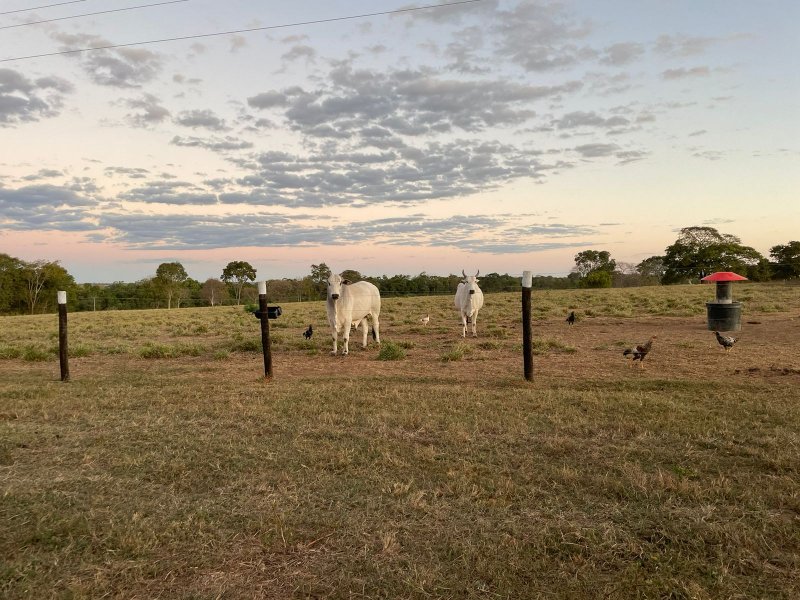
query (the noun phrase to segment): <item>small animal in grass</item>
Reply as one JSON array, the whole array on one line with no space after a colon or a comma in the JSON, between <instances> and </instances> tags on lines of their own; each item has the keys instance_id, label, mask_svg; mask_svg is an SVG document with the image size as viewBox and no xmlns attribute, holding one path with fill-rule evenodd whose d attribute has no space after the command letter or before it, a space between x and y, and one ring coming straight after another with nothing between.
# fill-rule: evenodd
<instances>
[{"instance_id":1,"label":"small animal in grass","mask_svg":"<svg viewBox=\"0 0 800 600\"><path fill-rule=\"evenodd\" d=\"M658 336L653 335L646 343L638 345L632 348L628 348L623 351L623 357L631 356L632 360L632 365L635 361L640 360L639 367L643 369L643 361L652 348L653 342Z\"/></svg>"},{"instance_id":2,"label":"small animal in grass","mask_svg":"<svg viewBox=\"0 0 800 600\"><path fill-rule=\"evenodd\" d=\"M429 323L430 319L430 318L429 314L426 314L426 316L420 319L420 322L425 326Z\"/></svg>"},{"instance_id":3,"label":"small animal in grass","mask_svg":"<svg viewBox=\"0 0 800 600\"><path fill-rule=\"evenodd\" d=\"M566 319L566 321L568 325L572 325L574 324L576 320L576 316L574 311L571 311L569 315Z\"/></svg>"},{"instance_id":4,"label":"small animal in grass","mask_svg":"<svg viewBox=\"0 0 800 600\"><path fill-rule=\"evenodd\" d=\"M302 334L305 339L311 339L311 338L313 334L313 328L311 324L310 323L307 330Z\"/></svg>"},{"instance_id":5,"label":"small animal in grass","mask_svg":"<svg viewBox=\"0 0 800 600\"><path fill-rule=\"evenodd\" d=\"M726 336L721 334L717 331L714 332L719 344L724 347L726 353L729 352L734 345L739 339L730 336Z\"/></svg>"}]
</instances>

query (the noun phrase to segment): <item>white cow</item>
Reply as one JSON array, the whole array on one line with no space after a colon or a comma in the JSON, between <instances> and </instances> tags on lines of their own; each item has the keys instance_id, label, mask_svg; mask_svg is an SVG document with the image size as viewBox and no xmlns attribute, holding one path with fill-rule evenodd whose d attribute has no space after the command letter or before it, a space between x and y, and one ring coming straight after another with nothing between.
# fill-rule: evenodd
<instances>
[{"instance_id":1,"label":"white cow","mask_svg":"<svg viewBox=\"0 0 800 600\"><path fill-rule=\"evenodd\" d=\"M460 312L463 326L462 337L466 337L467 324L471 324L472 333L473 337L477 337L476 328L476 324L479 310L483 307L483 294L478 285L479 270L475 276L467 276L462 269L462 274L465 280L459 284L455 296L455 306Z\"/></svg>"},{"instance_id":2,"label":"white cow","mask_svg":"<svg viewBox=\"0 0 800 600\"><path fill-rule=\"evenodd\" d=\"M349 351L348 346L351 326L369 317L373 328L373 338L380 345L379 329L380 297L378 288L372 284L364 281L353 283L343 279L340 275L332 274L329 278L327 284L327 310L328 320L332 330L333 344L332 354L337 354L338 333L343 333L343 344L342 355L347 355ZM367 346L368 325L365 320L362 324L363 334L363 348Z\"/></svg>"}]
</instances>

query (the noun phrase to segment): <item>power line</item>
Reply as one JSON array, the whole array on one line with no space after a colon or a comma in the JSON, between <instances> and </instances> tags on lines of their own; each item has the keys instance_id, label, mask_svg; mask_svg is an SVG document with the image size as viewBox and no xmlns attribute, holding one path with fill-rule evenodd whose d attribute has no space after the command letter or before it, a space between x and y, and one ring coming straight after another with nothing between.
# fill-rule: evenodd
<instances>
[{"instance_id":1,"label":"power line","mask_svg":"<svg viewBox=\"0 0 800 600\"><path fill-rule=\"evenodd\" d=\"M0 30L27 26L47 23L85 17L133 10L179 3L190 1L191 0L168 0L162 2L108 10L63 17L4 26L0 26Z\"/></svg>"},{"instance_id":2,"label":"power line","mask_svg":"<svg viewBox=\"0 0 800 600\"><path fill-rule=\"evenodd\" d=\"M61 55L74 54L100 50L104 50L143 45L204 38L294 27L335 22L404 13L476 3L486 0L460 0L452 2L369 13L283 24L204 34L199 34L177 37L109 45L24 56L0 59L0 63Z\"/></svg>"},{"instance_id":3,"label":"power line","mask_svg":"<svg viewBox=\"0 0 800 600\"><path fill-rule=\"evenodd\" d=\"M0 12L0 15L12 14L14 13L25 12L47 8L65 5L78 3L87 1L85 0L72 0L68 1L52 4L35 7L24 9L20 9L2 12Z\"/></svg>"}]
</instances>

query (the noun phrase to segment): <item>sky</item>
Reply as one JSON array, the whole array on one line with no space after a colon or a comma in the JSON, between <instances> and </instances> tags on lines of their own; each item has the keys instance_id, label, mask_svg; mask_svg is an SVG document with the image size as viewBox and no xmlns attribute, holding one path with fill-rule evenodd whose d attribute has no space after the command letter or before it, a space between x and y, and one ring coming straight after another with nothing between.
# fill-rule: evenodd
<instances>
[{"instance_id":1,"label":"sky","mask_svg":"<svg viewBox=\"0 0 800 600\"><path fill-rule=\"evenodd\" d=\"M3 0L0 15L0 251L25 260L57 260L80 282L134 281L153 275L160 262L180 261L193 279L218 278L227 262L244 259L256 267L259 279L305 276L321 261L337 272L351 268L365 275L476 272L566 274L574 265L574 255L585 249L608 250L616 261L634 263L663 252L685 226L712 226L767 255L770 247L800 238L800 4L794 0L649 0L572 1L482 0L444 7L349 18L441 3L368 0L182 0L134 10L117 10L159 1L80 0L57 6L58 0ZM100 46L119 47L83 52L63 52Z\"/></svg>"}]
</instances>

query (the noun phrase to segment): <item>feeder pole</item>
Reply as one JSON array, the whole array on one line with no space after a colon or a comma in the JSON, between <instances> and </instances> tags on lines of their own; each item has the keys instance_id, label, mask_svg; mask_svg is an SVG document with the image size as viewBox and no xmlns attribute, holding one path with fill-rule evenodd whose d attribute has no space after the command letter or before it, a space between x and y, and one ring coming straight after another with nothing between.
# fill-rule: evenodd
<instances>
[{"instance_id":1,"label":"feeder pole","mask_svg":"<svg viewBox=\"0 0 800 600\"><path fill-rule=\"evenodd\" d=\"M532 277L531 271L524 271L522 281L522 314L523 348L524 376L527 381L533 381L532 331L531 324L531 299Z\"/></svg>"},{"instance_id":2,"label":"feeder pole","mask_svg":"<svg viewBox=\"0 0 800 600\"><path fill-rule=\"evenodd\" d=\"M66 291L58 291L57 296L59 323L59 355L60 361L61 381L65 382L69 381L68 348L67 321L67 304Z\"/></svg>"},{"instance_id":3,"label":"feeder pole","mask_svg":"<svg viewBox=\"0 0 800 600\"><path fill-rule=\"evenodd\" d=\"M273 376L271 351L269 325L267 297L266 294L266 281L258 281L260 321L261 325L261 337L263 353L265 378L270 381Z\"/></svg>"}]
</instances>

